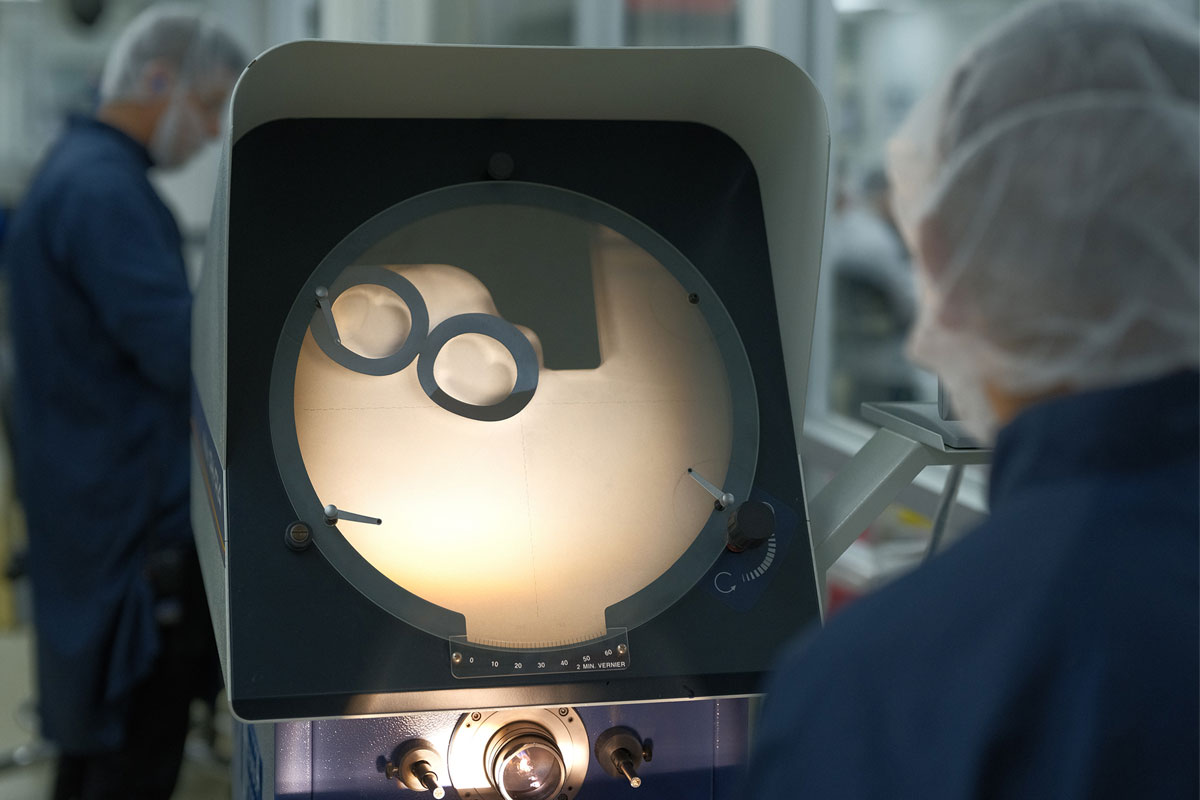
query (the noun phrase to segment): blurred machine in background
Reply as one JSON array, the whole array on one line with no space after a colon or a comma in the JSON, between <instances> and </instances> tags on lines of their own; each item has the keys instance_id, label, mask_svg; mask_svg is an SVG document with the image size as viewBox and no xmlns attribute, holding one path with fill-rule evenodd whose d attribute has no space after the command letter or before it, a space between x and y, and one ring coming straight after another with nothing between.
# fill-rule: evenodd
<instances>
[{"instance_id":1,"label":"blurred machine in background","mask_svg":"<svg viewBox=\"0 0 1200 800\"><path fill-rule=\"evenodd\" d=\"M796 440L801 425L825 204L828 131L821 97L803 72L780 56L752 49L612 50L441 47L300 42L269 51L250 65L235 93L209 252L194 314L195 440L193 515L232 708L243 720L234 796L385 797L428 791L435 797L530 799L621 797L644 782L653 797L732 798L748 746L749 702L779 645L820 612Z\"/></svg>"}]
</instances>

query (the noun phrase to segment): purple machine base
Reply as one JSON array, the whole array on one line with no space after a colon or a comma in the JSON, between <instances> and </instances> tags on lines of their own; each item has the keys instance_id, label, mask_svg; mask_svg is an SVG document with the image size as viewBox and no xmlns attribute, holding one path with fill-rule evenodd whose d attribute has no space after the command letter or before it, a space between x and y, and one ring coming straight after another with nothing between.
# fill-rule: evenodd
<instances>
[{"instance_id":1,"label":"purple machine base","mask_svg":"<svg viewBox=\"0 0 1200 800\"><path fill-rule=\"evenodd\" d=\"M751 700L741 698L583 707L575 709L587 730L591 753L586 777L577 794L579 800L735 800L748 756ZM385 765L401 743L414 738L428 739L444 756L459 713L451 712L358 719L331 719L253 725L237 724L237 747L234 760L234 797L238 800L284 799L289 800L368 800L375 798L422 800L431 794L412 791L385 776ZM593 753L597 735L614 725L632 728L641 739L653 742L652 760L639 766L643 786L636 788L604 772ZM446 800L462 800L457 790L446 785Z\"/></svg>"}]
</instances>

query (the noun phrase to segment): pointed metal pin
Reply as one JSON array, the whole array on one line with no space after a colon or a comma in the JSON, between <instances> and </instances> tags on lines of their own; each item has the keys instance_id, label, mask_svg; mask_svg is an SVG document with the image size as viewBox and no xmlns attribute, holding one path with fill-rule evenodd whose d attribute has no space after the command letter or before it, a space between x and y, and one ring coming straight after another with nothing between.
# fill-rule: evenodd
<instances>
[{"instance_id":1,"label":"pointed metal pin","mask_svg":"<svg viewBox=\"0 0 1200 800\"><path fill-rule=\"evenodd\" d=\"M325 506L323 510L326 524L331 525L335 524L340 521L355 522L377 525L382 523L382 519L357 514L339 509L333 503Z\"/></svg>"},{"instance_id":2,"label":"pointed metal pin","mask_svg":"<svg viewBox=\"0 0 1200 800\"><path fill-rule=\"evenodd\" d=\"M715 499L717 510L722 510L727 507L732 505L737 501L733 494L726 492L704 478L692 468L688 468L687 473Z\"/></svg>"},{"instance_id":3,"label":"pointed metal pin","mask_svg":"<svg viewBox=\"0 0 1200 800\"><path fill-rule=\"evenodd\" d=\"M317 303L325 318L328 327L335 341L339 344L341 344L340 336L332 310L332 305L328 295L328 289L323 286L318 286L315 291Z\"/></svg>"}]
</instances>

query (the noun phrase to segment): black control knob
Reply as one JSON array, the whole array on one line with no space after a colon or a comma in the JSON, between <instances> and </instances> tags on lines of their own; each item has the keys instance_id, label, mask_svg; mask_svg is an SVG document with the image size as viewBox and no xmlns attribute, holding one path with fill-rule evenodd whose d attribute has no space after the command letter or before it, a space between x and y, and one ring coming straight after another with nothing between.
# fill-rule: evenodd
<instances>
[{"instance_id":1,"label":"black control knob","mask_svg":"<svg viewBox=\"0 0 1200 800\"><path fill-rule=\"evenodd\" d=\"M748 501L743 503L729 516L727 524L727 549L733 552L741 552L759 547L773 535L775 528L775 515L773 507L767 503L759 501Z\"/></svg>"},{"instance_id":2,"label":"black control knob","mask_svg":"<svg viewBox=\"0 0 1200 800\"><path fill-rule=\"evenodd\" d=\"M633 730L626 727L613 727L603 732L596 740L595 751L599 763L608 774L628 781L631 787L636 788L642 786L642 779L637 773L636 768L642 763L646 751L642 741Z\"/></svg>"},{"instance_id":3,"label":"black control knob","mask_svg":"<svg viewBox=\"0 0 1200 800\"><path fill-rule=\"evenodd\" d=\"M443 759L428 741L421 739L411 739L400 745L396 750L393 760L387 762L384 773L389 779L396 780L408 789L419 792L429 791L435 800L440 800L446 796L446 791L441 785L441 776L446 774Z\"/></svg>"}]
</instances>

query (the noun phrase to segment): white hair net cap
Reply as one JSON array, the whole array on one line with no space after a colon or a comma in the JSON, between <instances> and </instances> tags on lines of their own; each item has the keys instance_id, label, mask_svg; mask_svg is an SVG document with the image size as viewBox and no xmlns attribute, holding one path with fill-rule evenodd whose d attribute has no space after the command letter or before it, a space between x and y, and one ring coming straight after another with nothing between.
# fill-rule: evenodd
<instances>
[{"instance_id":1,"label":"white hair net cap","mask_svg":"<svg viewBox=\"0 0 1200 800\"><path fill-rule=\"evenodd\" d=\"M117 39L106 60L100 83L100 102L149 99L161 92L178 92L212 78L229 81L239 76L247 61L244 51L232 36L194 6L172 3L159 3L151 6L136 17ZM153 86L146 81L151 66L164 66L171 74L171 85Z\"/></svg>"},{"instance_id":2,"label":"white hair net cap","mask_svg":"<svg viewBox=\"0 0 1200 800\"><path fill-rule=\"evenodd\" d=\"M1019 396L1090 389L1138 381L1200 365L1200 170L1200 107L1197 100L1200 63L1196 26L1152 6L1070 0L1027 6L969 50L939 89L919 103L888 147L897 220L916 255L921 308L909 341L909 356L939 373L967 426L986 440L995 434L984 383Z\"/></svg>"}]
</instances>

